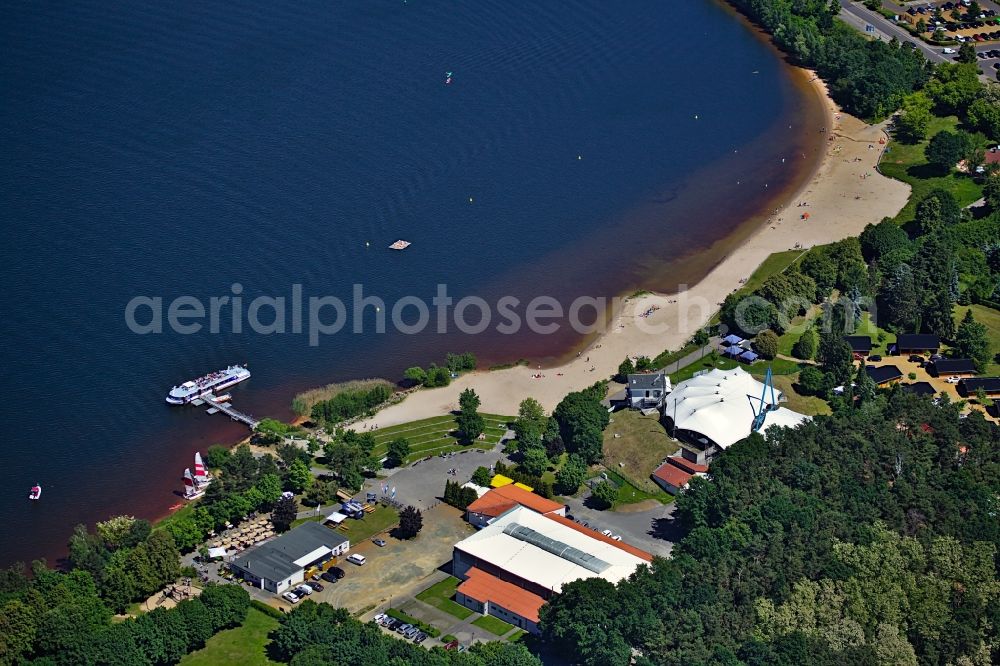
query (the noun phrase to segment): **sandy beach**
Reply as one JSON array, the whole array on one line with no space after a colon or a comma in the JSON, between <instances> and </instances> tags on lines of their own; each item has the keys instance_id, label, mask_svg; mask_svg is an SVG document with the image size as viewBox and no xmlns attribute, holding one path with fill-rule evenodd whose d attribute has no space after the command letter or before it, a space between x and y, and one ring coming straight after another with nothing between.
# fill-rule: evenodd
<instances>
[{"instance_id":1,"label":"sandy beach","mask_svg":"<svg viewBox=\"0 0 1000 666\"><path fill-rule=\"evenodd\" d=\"M894 215L906 204L910 186L881 175L875 170L886 139L884 124L871 125L841 112L830 98L821 80L809 74L812 85L828 110L826 151L813 177L762 225L744 244L729 254L698 284L677 294L649 294L627 300L607 329L573 360L553 368L521 367L463 375L447 387L416 391L404 400L355 425L359 429L387 426L445 413L458 408L458 396L465 388L473 388L482 400L481 410L489 413L516 414L519 402L530 395L551 411L566 394L613 375L626 356L656 356L666 349L678 349L711 317L728 294L739 287L770 254L800 247L804 249L860 234L866 225ZM656 307L650 316L639 316Z\"/></svg>"}]
</instances>

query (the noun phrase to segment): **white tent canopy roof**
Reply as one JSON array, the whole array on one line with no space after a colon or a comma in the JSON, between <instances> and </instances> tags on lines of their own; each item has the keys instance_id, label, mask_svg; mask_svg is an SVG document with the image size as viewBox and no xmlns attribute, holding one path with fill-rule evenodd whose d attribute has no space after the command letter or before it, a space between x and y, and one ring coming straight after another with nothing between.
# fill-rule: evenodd
<instances>
[{"instance_id":1,"label":"white tent canopy roof","mask_svg":"<svg viewBox=\"0 0 1000 666\"><path fill-rule=\"evenodd\" d=\"M346 515L339 512L335 512L326 517L325 522L332 522L338 525L344 521L348 517Z\"/></svg>"},{"instance_id":2,"label":"white tent canopy roof","mask_svg":"<svg viewBox=\"0 0 1000 666\"><path fill-rule=\"evenodd\" d=\"M716 368L678 384L665 400L664 415L671 419L676 419L675 427L703 435L723 449L750 435L755 410L759 410L765 386L741 368L722 370ZM810 418L780 406L766 415L764 430L771 426L793 427ZM767 390L764 400L765 404L772 404L771 391ZM777 402L781 401L783 394L775 388L774 396Z\"/></svg>"}]
</instances>

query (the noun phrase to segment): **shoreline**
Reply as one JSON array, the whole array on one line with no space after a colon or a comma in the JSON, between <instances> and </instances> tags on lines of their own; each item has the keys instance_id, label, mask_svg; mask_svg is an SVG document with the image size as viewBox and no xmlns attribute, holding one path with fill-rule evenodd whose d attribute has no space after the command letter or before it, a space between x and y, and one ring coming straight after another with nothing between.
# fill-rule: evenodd
<instances>
[{"instance_id":1,"label":"shoreline","mask_svg":"<svg viewBox=\"0 0 1000 666\"><path fill-rule=\"evenodd\" d=\"M479 394L484 412L516 415L519 401L532 396L550 412L567 393L579 390L615 373L626 356L654 357L666 349L678 349L714 316L725 297L741 285L771 253L800 248L804 250L860 234L866 225L896 214L908 201L910 186L879 174L876 166L886 146L878 143L885 137L884 124L870 125L841 111L829 96L825 84L811 71L797 68L797 74L807 76L811 91L819 96L825 112L827 138L821 159L799 188L740 243L722 257L696 285L677 293L653 292L625 300L602 332L589 336L574 357L545 366L517 366L501 370L475 372L462 375L446 387L418 390L406 399L354 424L359 429L388 426L449 412L458 408L458 394L469 387ZM810 218L801 219L803 201ZM638 316L651 308L657 308L649 317Z\"/></svg>"}]
</instances>

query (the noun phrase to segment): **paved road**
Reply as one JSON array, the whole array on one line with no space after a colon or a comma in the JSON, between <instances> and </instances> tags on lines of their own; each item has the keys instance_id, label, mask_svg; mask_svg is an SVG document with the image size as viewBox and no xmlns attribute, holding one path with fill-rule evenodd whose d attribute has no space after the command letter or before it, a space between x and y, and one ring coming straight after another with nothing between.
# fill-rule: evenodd
<instances>
[{"instance_id":1,"label":"paved road","mask_svg":"<svg viewBox=\"0 0 1000 666\"><path fill-rule=\"evenodd\" d=\"M869 10L860 3L849 0L839 0L841 7L839 18L860 31L888 42L894 36L898 41L912 43L933 63L940 63L953 62L954 56L947 56L942 53L942 47L933 47L922 41L880 14ZM992 77L994 72L991 62L986 60L980 60L978 64L984 76ZM977 46L976 51L988 51L998 47L995 44ZM872 25L875 29L874 33L866 32L865 25Z\"/></svg>"},{"instance_id":2,"label":"paved road","mask_svg":"<svg viewBox=\"0 0 1000 666\"><path fill-rule=\"evenodd\" d=\"M651 509L637 512L609 511L596 510L587 506L588 492L578 498L569 498L567 502L568 511L576 520L588 523L588 527L596 527L598 531L608 529L622 537L623 541L658 556L666 557L670 554L676 534L671 516L674 509L674 504L658 505Z\"/></svg>"}]
</instances>

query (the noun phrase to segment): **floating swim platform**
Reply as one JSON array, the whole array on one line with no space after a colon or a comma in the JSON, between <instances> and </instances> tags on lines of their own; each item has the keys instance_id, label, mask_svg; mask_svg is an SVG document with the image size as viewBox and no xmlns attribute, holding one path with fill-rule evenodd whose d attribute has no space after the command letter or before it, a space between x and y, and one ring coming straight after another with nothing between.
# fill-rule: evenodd
<instances>
[{"instance_id":1,"label":"floating swim platform","mask_svg":"<svg viewBox=\"0 0 1000 666\"><path fill-rule=\"evenodd\" d=\"M389 249L398 250L403 250L407 248L411 245L411 242L404 240L397 240L389 246Z\"/></svg>"}]
</instances>

